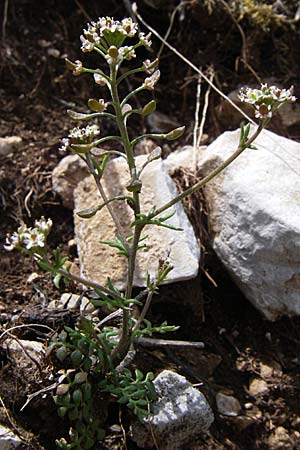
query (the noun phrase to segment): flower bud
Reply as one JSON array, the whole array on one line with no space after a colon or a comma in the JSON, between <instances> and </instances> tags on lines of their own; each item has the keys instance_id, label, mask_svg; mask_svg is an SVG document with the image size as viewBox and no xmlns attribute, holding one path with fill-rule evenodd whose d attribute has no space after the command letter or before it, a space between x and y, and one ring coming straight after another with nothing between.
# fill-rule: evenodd
<instances>
[{"instance_id":1,"label":"flower bud","mask_svg":"<svg viewBox=\"0 0 300 450\"><path fill-rule=\"evenodd\" d=\"M97 73L95 73L94 76L94 80L96 83L97 84L101 86L102 87L106 85L106 81L104 77Z\"/></svg>"}]
</instances>

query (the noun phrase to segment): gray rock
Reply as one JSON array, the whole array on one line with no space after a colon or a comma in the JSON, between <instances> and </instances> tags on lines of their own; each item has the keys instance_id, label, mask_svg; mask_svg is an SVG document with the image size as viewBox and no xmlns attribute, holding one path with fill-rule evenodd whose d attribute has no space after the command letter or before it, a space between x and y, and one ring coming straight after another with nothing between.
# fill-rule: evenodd
<instances>
[{"instance_id":1,"label":"gray rock","mask_svg":"<svg viewBox=\"0 0 300 450\"><path fill-rule=\"evenodd\" d=\"M22 142L22 138L18 136L9 136L5 137L0 137L0 156L5 156L11 153L20 146L21 142Z\"/></svg>"},{"instance_id":2,"label":"gray rock","mask_svg":"<svg viewBox=\"0 0 300 450\"><path fill-rule=\"evenodd\" d=\"M168 283L196 277L198 270L200 251L192 227L180 203L171 208L176 211L175 215L169 219L168 223L184 230L177 231L155 226L146 226L143 235L148 237L145 242L150 244L148 248L141 249L138 253L136 271L134 282L135 286L146 286L146 271L152 278L156 276L160 259L168 259L174 268L169 274ZM124 289L126 281L126 258L116 254L115 250L99 242L103 240L114 240L116 231L115 226L106 208L104 208L90 219L82 219L75 213L75 231L82 275L100 283L106 283L109 276L119 289ZM141 199L141 205L142 211L147 212L154 206L158 207L175 197L178 193L175 184L169 175L163 162L159 159L148 165L141 176L143 184ZM118 158L111 161L107 166L102 181L106 194L109 198L128 193L125 187L129 179L127 165L123 158ZM77 187L74 192L76 212L102 204L93 179L91 176L85 178ZM133 211L123 202L113 202L114 211L128 237L133 233L130 227L133 217ZM141 167L146 160L147 156L140 156L136 158L137 167Z\"/></svg>"},{"instance_id":3,"label":"gray rock","mask_svg":"<svg viewBox=\"0 0 300 450\"><path fill-rule=\"evenodd\" d=\"M23 443L19 436L18 436L11 430L5 426L4 426L0 424L0 449L3 450L12 450L16 448L22 444Z\"/></svg>"},{"instance_id":4,"label":"gray rock","mask_svg":"<svg viewBox=\"0 0 300 450\"><path fill-rule=\"evenodd\" d=\"M230 395L227 395L221 392L218 392L216 396L216 402L218 410L221 415L232 417L238 416L241 410L241 406L238 400L234 397Z\"/></svg>"},{"instance_id":5,"label":"gray rock","mask_svg":"<svg viewBox=\"0 0 300 450\"><path fill-rule=\"evenodd\" d=\"M144 448L152 448L154 444L152 435L154 435L157 445L160 450L173 450L189 448L189 444L202 434L207 433L214 420L213 413L203 394L196 389L182 376L166 369L158 375L154 382L155 388L158 398L153 404L153 414L144 420L143 424L137 422L132 425L132 437L139 447Z\"/></svg>"},{"instance_id":6,"label":"gray rock","mask_svg":"<svg viewBox=\"0 0 300 450\"><path fill-rule=\"evenodd\" d=\"M273 320L282 315L300 315L300 281L299 262L300 240L300 144L264 130L255 143L258 150L248 149L233 162L222 174L206 185L205 192L209 210L209 221L214 249L224 265L245 295L268 319ZM230 156L237 147L240 131L236 130L222 135L206 149L201 163L203 176L208 174Z\"/></svg>"}]
</instances>

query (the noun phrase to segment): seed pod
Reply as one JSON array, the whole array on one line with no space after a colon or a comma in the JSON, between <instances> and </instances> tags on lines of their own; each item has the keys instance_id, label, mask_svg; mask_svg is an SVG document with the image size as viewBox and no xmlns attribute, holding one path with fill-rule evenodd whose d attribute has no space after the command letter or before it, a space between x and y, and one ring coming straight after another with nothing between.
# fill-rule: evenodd
<instances>
[{"instance_id":1,"label":"seed pod","mask_svg":"<svg viewBox=\"0 0 300 450\"><path fill-rule=\"evenodd\" d=\"M185 130L185 126L183 126L175 129L166 134L165 139L171 141L171 140L175 140L182 136Z\"/></svg>"}]
</instances>

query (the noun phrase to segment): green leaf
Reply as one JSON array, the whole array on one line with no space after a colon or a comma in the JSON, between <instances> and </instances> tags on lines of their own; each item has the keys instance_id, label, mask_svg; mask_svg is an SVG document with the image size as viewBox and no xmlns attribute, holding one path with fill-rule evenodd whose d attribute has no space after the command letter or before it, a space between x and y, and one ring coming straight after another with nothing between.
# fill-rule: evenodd
<instances>
[{"instance_id":1,"label":"green leaf","mask_svg":"<svg viewBox=\"0 0 300 450\"><path fill-rule=\"evenodd\" d=\"M108 240L104 240L98 241L101 243L109 246L113 248L115 248L119 250L117 253L118 254L123 255L128 258L129 257L127 249L124 246L121 240L120 240L117 235L114 241Z\"/></svg>"}]
</instances>

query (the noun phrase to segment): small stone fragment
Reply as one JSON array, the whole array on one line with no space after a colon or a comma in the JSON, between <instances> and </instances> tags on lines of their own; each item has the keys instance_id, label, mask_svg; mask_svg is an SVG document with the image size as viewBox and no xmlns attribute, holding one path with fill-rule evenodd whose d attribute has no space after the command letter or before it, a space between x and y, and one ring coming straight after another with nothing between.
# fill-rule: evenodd
<instances>
[{"instance_id":1,"label":"small stone fragment","mask_svg":"<svg viewBox=\"0 0 300 450\"><path fill-rule=\"evenodd\" d=\"M12 450L16 448L22 444L22 441L19 436L18 436L11 430L5 426L4 426L0 424L0 449L3 450Z\"/></svg>"},{"instance_id":2,"label":"small stone fragment","mask_svg":"<svg viewBox=\"0 0 300 450\"><path fill-rule=\"evenodd\" d=\"M149 417L143 420L143 424L135 422L132 427L132 437L139 447L143 448L147 448L154 445L152 436L155 436L156 443L161 450L178 450L184 448L189 448L189 444L195 441L196 437L206 433L214 420L213 413L203 394L196 389L182 376L168 370L163 370L154 381L155 390L158 396L157 400L153 402L153 414Z\"/></svg>"},{"instance_id":3,"label":"small stone fragment","mask_svg":"<svg viewBox=\"0 0 300 450\"><path fill-rule=\"evenodd\" d=\"M222 392L218 392L216 396L216 402L218 410L221 415L233 417L238 416L241 410L241 406L239 400L234 397L230 395L223 394Z\"/></svg>"},{"instance_id":4,"label":"small stone fragment","mask_svg":"<svg viewBox=\"0 0 300 450\"><path fill-rule=\"evenodd\" d=\"M5 156L11 153L16 149L19 147L22 142L22 138L18 136L9 136L5 137L0 137L0 156Z\"/></svg>"},{"instance_id":5,"label":"small stone fragment","mask_svg":"<svg viewBox=\"0 0 300 450\"><path fill-rule=\"evenodd\" d=\"M30 274L26 281L29 284L36 282L40 277L40 275L38 273L34 272Z\"/></svg>"},{"instance_id":6,"label":"small stone fragment","mask_svg":"<svg viewBox=\"0 0 300 450\"><path fill-rule=\"evenodd\" d=\"M249 392L251 396L255 397L258 395L264 394L269 391L267 383L263 380L258 378L254 378L250 383L249 388Z\"/></svg>"},{"instance_id":7,"label":"small stone fragment","mask_svg":"<svg viewBox=\"0 0 300 450\"><path fill-rule=\"evenodd\" d=\"M294 450L295 448L294 443L292 438L284 427L280 426L281 427L276 428L274 432L269 438L268 442L269 446L269 450Z\"/></svg>"}]
</instances>

